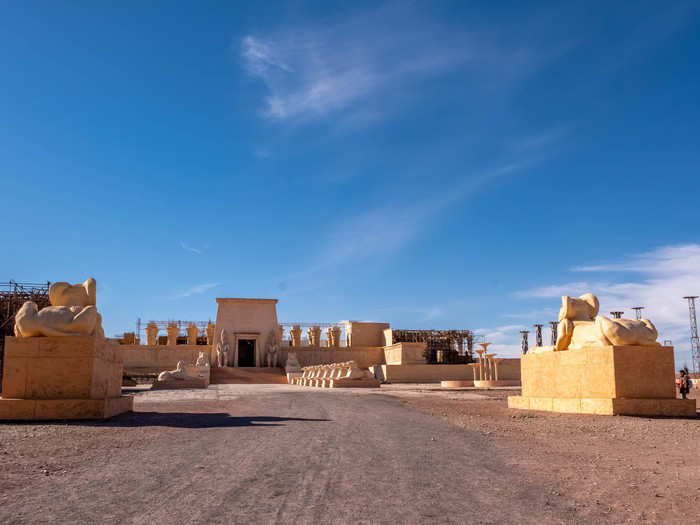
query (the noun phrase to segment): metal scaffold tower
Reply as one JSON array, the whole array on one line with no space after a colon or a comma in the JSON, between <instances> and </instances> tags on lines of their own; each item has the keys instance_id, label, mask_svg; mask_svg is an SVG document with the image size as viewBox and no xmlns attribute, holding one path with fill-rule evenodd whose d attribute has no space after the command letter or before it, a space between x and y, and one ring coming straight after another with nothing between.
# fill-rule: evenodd
<instances>
[{"instance_id":1,"label":"metal scaffold tower","mask_svg":"<svg viewBox=\"0 0 700 525\"><path fill-rule=\"evenodd\" d=\"M693 373L696 373L700 371L700 341L698 335L697 320L696 316L695 299L699 296L685 296L684 299L688 300L690 327L690 334L691 352Z\"/></svg>"},{"instance_id":2,"label":"metal scaffold tower","mask_svg":"<svg viewBox=\"0 0 700 525\"><path fill-rule=\"evenodd\" d=\"M558 329L558 322L556 321L551 321L549 322L551 329L551 346L555 346L557 341L558 335L557 333Z\"/></svg>"},{"instance_id":3,"label":"metal scaffold tower","mask_svg":"<svg viewBox=\"0 0 700 525\"><path fill-rule=\"evenodd\" d=\"M534 326L536 330L535 332L536 342L536 346L539 347L543 346L542 331L543 324L536 324L532 326Z\"/></svg>"},{"instance_id":4,"label":"metal scaffold tower","mask_svg":"<svg viewBox=\"0 0 700 525\"><path fill-rule=\"evenodd\" d=\"M637 320L641 320L642 318L642 311L644 308L645 307L638 306L636 307L632 307L635 313L635 319Z\"/></svg>"},{"instance_id":5,"label":"metal scaffold tower","mask_svg":"<svg viewBox=\"0 0 700 525\"><path fill-rule=\"evenodd\" d=\"M529 349L528 346L528 337L529 331L525 330L521 330L520 332L521 336L521 349L522 355L528 354L527 353Z\"/></svg>"}]
</instances>

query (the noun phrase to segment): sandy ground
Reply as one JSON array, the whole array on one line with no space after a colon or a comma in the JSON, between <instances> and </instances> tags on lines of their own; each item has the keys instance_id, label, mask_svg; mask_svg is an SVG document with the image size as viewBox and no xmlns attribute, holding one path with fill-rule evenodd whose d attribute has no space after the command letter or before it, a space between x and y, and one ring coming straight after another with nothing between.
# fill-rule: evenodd
<instances>
[{"instance_id":1,"label":"sandy ground","mask_svg":"<svg viewBox=\"0 0 700 525\"><path fill-rule=\"evenodd\" d=\"M442 392L432 387L396 392L408 405L440 417L465 429L481 432L506 463L524 470L528 478L548 486L551 501L562 502L570 508L577 521L624 523L683 523L700 521L700 412L697 419L577 415L571 415L512 410L507 408L505 397L516 394L519 390L460 391ZM700 390L694 388L689 397L699 399Z\"/></svg>"},{"instance_id":2,"label":"sandy ground","mask_svg":"<svg viewBox=\"0 0 700 525\"><path fill-rule=\"evenodd\" d=\"M102 422L0 424L0 523L582 523L683 523L697 519L700 500L699 419L661 419L558 415L507 410L505 396L515 391L443 391L429 386L388 386L378 390L322 391L284 385L217 385L205 390L138 392L134 412Z\"/></svg>"}]
</instances>

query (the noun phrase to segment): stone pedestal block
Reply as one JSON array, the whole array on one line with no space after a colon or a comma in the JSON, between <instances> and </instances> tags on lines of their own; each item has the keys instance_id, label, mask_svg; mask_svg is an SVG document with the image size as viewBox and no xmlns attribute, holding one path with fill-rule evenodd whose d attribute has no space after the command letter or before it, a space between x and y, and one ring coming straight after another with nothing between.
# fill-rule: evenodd
<instances>
[{"instance_id":1,"label":"stone pedestal block","mask_svg":"<svg viewBox=\"0 0 700 525\"><path fill-rule=\"evenodd\" d=\"M88 336L62 336L21 338L6 337L2 395L0 399L0 419L75 419L108 417L132 409L133 397L121 396L123 362L119 345L100 337Z\"/></svg>"},{"instance_id":2,"label":"stone pedestal block","mask_svg":"<svg viewBox=\"0 0 700 525\"><path fill-rule=\"evenodd\" d=\"M525 354L521 359L522 396L509 396L508 405L513 408L561 412L596 414L694 416L696 412L695 400L684 400L676 399L673 347L647 346L597 346L570 350Z\"/></svg>"}]
</instances>

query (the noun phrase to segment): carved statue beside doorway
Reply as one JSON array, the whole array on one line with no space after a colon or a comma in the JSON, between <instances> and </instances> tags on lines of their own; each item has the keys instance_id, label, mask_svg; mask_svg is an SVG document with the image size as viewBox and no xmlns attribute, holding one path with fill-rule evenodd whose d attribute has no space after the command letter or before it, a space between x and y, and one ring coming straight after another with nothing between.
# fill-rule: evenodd
<instances>
[{"instance_id":1,"label":"carved statue beside doorway","mask_svg":"<svg viewBox=\"0 0 700 525\"><path fill-rule=\"evenodd\" d=\"M225 332L226 331L222 330L220 336L220 342L216 345L217 365L220 368L228 366L228 357L230 349L229 345L225 337Z\"/></svg>"},{"instance_id":2,"label":"carved statue beside doorway","mask_svg":"<svg viewBox=\"0 0 700 525\"><path fill-rule=\"evenodd\" d=\"M266 359L268 367L278 367L279 350L279 346L274 331L271 331L268 337L268 341L266 347Z\"/></svg>"}]
</instances>

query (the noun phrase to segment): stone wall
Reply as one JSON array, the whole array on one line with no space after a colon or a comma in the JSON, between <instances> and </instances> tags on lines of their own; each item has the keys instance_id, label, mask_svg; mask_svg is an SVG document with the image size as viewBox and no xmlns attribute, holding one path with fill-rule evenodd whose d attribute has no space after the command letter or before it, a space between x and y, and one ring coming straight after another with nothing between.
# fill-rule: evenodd
<instances>
[{"instance_id":1,"label":"stone wall","mask_svg":"<svg viewBox=\"0 0 700 525\"><path fill-rule=\"evenodd\" d=\"M350 348L344 347L320 348L306 346L301 347L282 347L280 354L280 365L284 367L289 352L296 352L301 367L313 365L344 362L354 360L361 367L365 368L370 366L384 363L384 351L383 347L354 347Z\"/></svg>"},{"instance_id":2,"label":"stone wall","mask_svg":"<svg viewBox=\"0 0 700 525\"><path fill-rule=\"evenodd\" d=\"M383 364L378 366L374 366L371 370L377 379L391 383L432 383L450 380L472 381L473 377L472 369L469 365L425 364L417 364L399 365ZM499 380L520 380L520 358L508 358L499 363Z\"/></svg>"},{"instance_id":3,"label":"stone wall","mask_svg":"<svg viewBox=\"0 0 700 525\"><path fill-rule=\"evenodd\" d=\"M350 321L346 323L346 335L348 342L348 346L355 347L378 346L383 346L385 343L384 331L390 328L389 323L364 322Z\"/></svg>"},{"instance_id":4,"label":"stone wall","mask_svg":"<svg viewBox=\"0 0 700 525\"><path fill-rule=\"evenodd\" d=\"M119 345L123 353L125 369L141 369L164 370L173 369L181 359L189 364L195 362L200 351L210 356L210 363L213 359L212 345L179 345L173 346L159 345L155 346L139 345ZM354 347L350 349L345 347L321 348L305 346L301 347L281 347L278 366L284 367L289 351L296 351L300 366L341 362L353 360L357 362L358 366L363 367L384 363L384 351L382 347Z\"/></svg>"},{"instance_id":5,"label":"stone wall","mask_svg":"<svg viewBox=\"0 0 700 525\"><path fill-rule=\"evenodd\" d=\"M124 369L150 369L167 370L174 369L178 361L182 360L189 364L194 363L197 359L199 352L205 352L205 355L211 356L212 347L209 345L178 345L174 346L160 345L155 346L141 345L120 345L119 347L123 353L124 365Z\"/></svg>"},{"instance_id":6,"label":"stone wall","mask_svg":"<svg viewBox=\"0 0 700 525\"><path fill-rule=\"evenodd\" d=\"M398 343L384 348L385 363L390 365L425 364L424 352L426 348L426 343Z\"/></svg>"}]
</instances>

